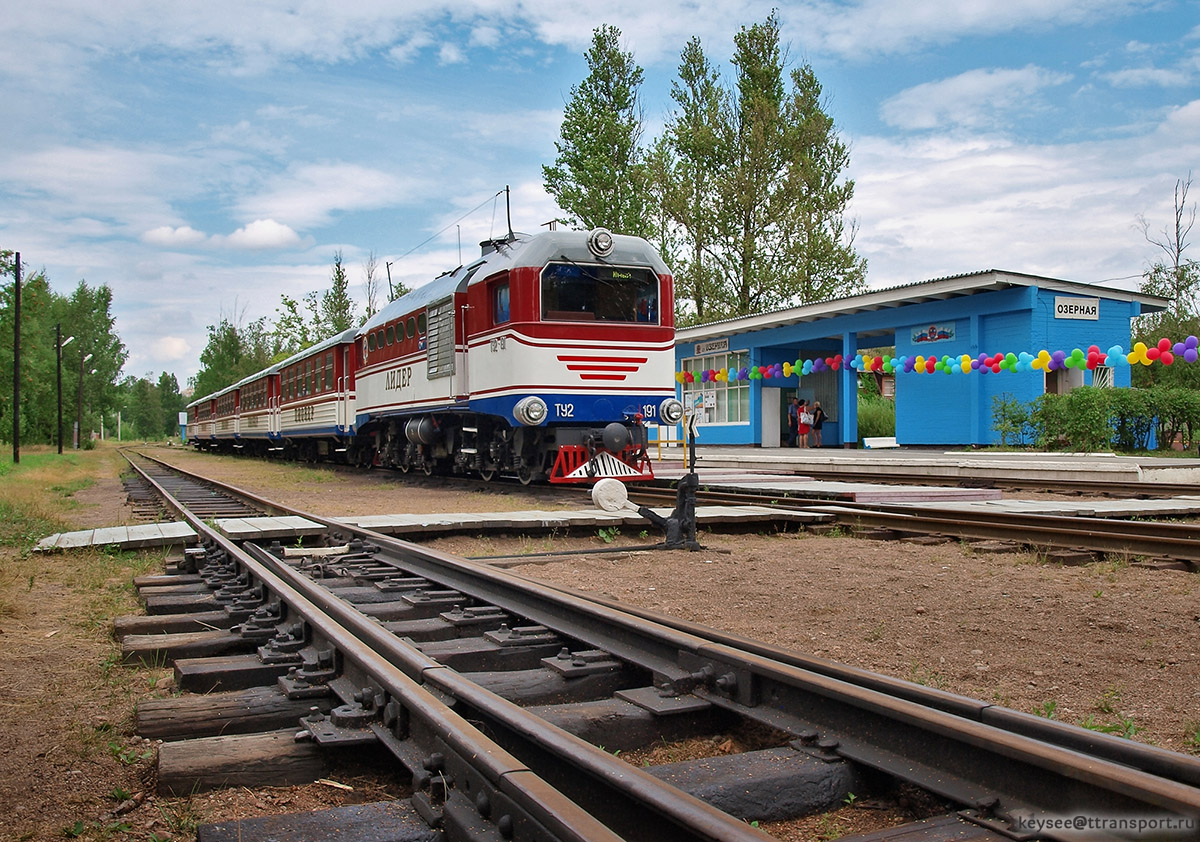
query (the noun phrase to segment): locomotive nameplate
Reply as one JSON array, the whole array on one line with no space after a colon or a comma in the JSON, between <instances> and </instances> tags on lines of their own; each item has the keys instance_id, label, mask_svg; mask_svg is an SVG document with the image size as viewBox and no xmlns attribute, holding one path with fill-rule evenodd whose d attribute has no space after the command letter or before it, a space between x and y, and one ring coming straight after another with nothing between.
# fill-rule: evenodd
<instances>
[{"instance_id":1,"label":"locomotive nameplate","mask_svg":"<svg viewBox=\"0 0 1200 842\"><path fill-rule=\"evenodd\" d=\"M387 371L385 375L384 390L399 390L411 387L412 383L413 368L411 366Z\"/></svg>"}]
</instances>

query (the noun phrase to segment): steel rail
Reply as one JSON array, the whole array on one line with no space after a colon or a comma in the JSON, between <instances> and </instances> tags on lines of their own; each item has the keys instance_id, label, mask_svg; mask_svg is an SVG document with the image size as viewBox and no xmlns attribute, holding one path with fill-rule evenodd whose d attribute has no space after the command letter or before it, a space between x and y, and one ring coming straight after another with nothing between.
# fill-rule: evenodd
<instances>
[{"instance_id":1,"label":"steel rail","mask_svg":"<svg viewBox=\"0 0 1200 842\"><path fill-rule=\"evenodd\" d=\"M1200 761L1178 753L1104 733L1084 729L912 682L789 650L562 585L551 584L509 569L504 576L524 580L536 588L547 588L568 594L577 599L601 605L620 613L629 614L692 636L747 651L753 654L939 710L999 727L1200 787ZM215 486L287 513L298 515L337 531L367 541L389 545L415 559L421 556L436 558L441 555L419 545L336 520L294 509L216 480L205 479ZM442 575L445 569L437 565L422 566L420 574L448 589L467 588L471 579ZM470 565L484 573L498 568L446 555L441 557L454 564ZM191 473L142 454L144 458L185 474ZM988 516L1000 516L1004 513L983 513Z\"/></svg>"},{"instance_id":2,"label":"steel rail","mask_svg":"<svg viewBox=\"0 0 1200 842\"><path fill-rule=\"evenodd\" d=\"M1060 814L1064 809L1083 811L1144 810L1148 804L1188 817L1200 816L1200 791L1192 786L1029 737L1003 725L1024 727L1028 724L990 711L972 719L848 682L703 637L649 623L589 599L564 597L562 590L537 586L492 568L417 548L410 544L329 521L333 528L366 536L382 550L390 550L403 558L392 562L377 550L375 559L493 604L649 670L660 685L815 741L824 732L822 749L910 781L980 812L976 820L999 827L1016 815ZM406 668L450 696L465 700L479 716L491 717L496 710L511 714L510 705L487 691L464 684L461 676L418 655ZM526 733L529 721L494 721L492 726L508 733Z\"/></svg>"},{"instance_id":3,"label":"steel rail","mask_svg":"<svg viewBox=\"0 0 1200 842\"><path fill-rule=\"evenodd\" d=\"M441 585L488 602L653 673L657 684L672 693L693 695L746 718L792 733L836 741L835 754L909 781L967 807L1000 815L1057 815L1066 812L1144 811L1147 805L1200 818L1200 788L1010 731L767 658L760 655L633 617L626 612L525 580L518 583L506 572L416 547L381 535L370 540L403 556L396 569L436 581ZM1193 781L1200 770L1200 760L1185 758L1181 762ZM492 704L487 700L476 702L478 715L487 716ZM462 686L444 686L448 694L463 693ZM375 560L389 563L386 555L375 553Z\"/></svg>"},{"instance_id":4,"label":"steel rail","mask_svg":"<svg viewBox=\"0 0 1200 842\"><path fill-rule=\"evenodd\" d=\"M330 643L392 697L377 704L382 709L395 700L408 716L392 715L396 730L412 730L410 719L419 718L438 743L444 743L439 771L456 772L456 781L482 776L501 794L535 821L552 839L573 842L617 840L709 840L713 842L760 842L771 838L755 828L659 780L579 738L553 726L494 693L479 688L384 630L378 623L265 552L249 553L203 522L177 500L182 517L208 541L237 562L311 627L313 634ZM471 702L476 713L486 709L493 724L503 723L509 734L523 736L523 750L560 778L559 786L551 786L546 780L447 706L422 685ZM493 805L482 817L477 795L467 798L458 787L448 791L464 803L439 805L466 813L474 823L492 816L498 825L503 817ZM407 764L415 780L429 784L428 760L436 752L426 749L422 768ZM386 747L393 748L403 735L373 729ZM146 477L165 498L172 495L151 477ZM562 793L562 783L570 784L572 796ZM576 776L563 778L563 769L574 770ZM403 748L393 752L405 764ZM439 812L431 805L425 812Z\"/></svg>"},{"instance_id":5,"label":"steel rail","mask_svg":"<svg viewBox=\"0 0 1200 842\"><path fill-rule=\"evenodd\" d=\"M916 534L939 534L954 537L1009 541L1028 546L1045 546L1137 555L1154 555L1195 562L1200 561L1200 522L1145 521L1089 515L1060 515L990 510L979 508L963 511L895 504L831 501L824 502L764 494L713 492L700 492L697 499L703 502L741 503L832 514L840 521ZM640 490L630 495L632 499L667 498Z\"/></svg>"},{"instance_id":6,"label":"steel rail","mask_svg":"<svg viewBox=\"0 0 1200 842\"><path fill-rule=\"evenodd\" d=\"M781 476L786 479L798 476L826 481L861 482L885 484L954 486L972 488L1006 488L1015 490L1060 491L1083 495L1112 496L1113 490L1111 485L1088 480L1031 478L990 476L963 476L914 473L910 470L906 472L825 470L804 464ZM1196 493L1196 486L1191 483L1173 483L1141 482L1135 486L1134 496L1149 498L1167 497ZM701 464L701 467L716 468L720 466Z\"/></svg>"}]
</instances>

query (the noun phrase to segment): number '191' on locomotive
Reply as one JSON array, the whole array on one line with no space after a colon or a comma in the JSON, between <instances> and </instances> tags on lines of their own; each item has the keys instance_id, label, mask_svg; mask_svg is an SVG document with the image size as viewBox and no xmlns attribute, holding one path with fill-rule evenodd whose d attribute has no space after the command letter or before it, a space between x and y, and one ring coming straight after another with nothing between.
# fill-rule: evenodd
<instances>
[{"instance_id":1,"label":"number '191' on locomotive","mask_svg":"<svg viewBox=\"0 0 1200 842\"><path fill-rule=\"evenodd\" d=\"M333 337L239 383L189 405L189 438L199 446L244 447L311 458L334 457L359 464L479 475L489 480L498 474L516 475L521 481L588 482L609 476L628 481L653 477L646 449L646 423L673 425L682 418L682 407L674 396L673 280L657 252L644 240L597 229L591 232L556 231L485 241L481 257L388 304L359 329Z\"/></svg>"}]
</instances>

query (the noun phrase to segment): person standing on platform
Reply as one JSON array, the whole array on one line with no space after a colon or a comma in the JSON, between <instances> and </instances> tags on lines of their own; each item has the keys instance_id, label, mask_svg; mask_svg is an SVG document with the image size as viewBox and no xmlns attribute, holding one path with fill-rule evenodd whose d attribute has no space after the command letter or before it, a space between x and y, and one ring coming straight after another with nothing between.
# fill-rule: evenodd
<instances>
[{"instance_id":1,"label":"person standing on platform","mask_svg":"<svg viewBox=\"0 0 1200 842\"><path fill-rule=\"evenodd\" d=\"M822 431L823 423L827 416L822 407L819 401L814 401L813 407L811 413L813 419L812 424L813 446L818 448L822 447Z\"/></svg>"},{"instance_id":2,"label":"person standing on platform","mask_svg":"<svg viewBox=\"0 0 1200 842\"><path fill-rule=\"evenodd\" d=\"M798 409L798 423L797 427L798 439L798 446L806 449L809 445L809 434L813 420L813 417L805 400L800 399Z\"/></svg>"},{"instance_id":3,"label":"person standing on platform","mask_svg":"<svg viewBox=\"0 0 1200 842\"><path fill-rule=\"evenodd\" d=\"M788 438L787 447L795 447L797 444L797 430L799 410L798 409L798 398L792 396L788 409Z\"/></svg>"}]
</instances>

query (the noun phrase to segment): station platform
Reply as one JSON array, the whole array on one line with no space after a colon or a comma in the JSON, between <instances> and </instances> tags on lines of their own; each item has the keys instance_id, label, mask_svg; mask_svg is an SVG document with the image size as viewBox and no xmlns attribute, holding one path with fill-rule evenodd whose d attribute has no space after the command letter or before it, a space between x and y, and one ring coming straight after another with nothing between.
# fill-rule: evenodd
<instances>
[{"instance_id":1,"label":"station platform","mask_svg":"<svg viewBox=\"0 0 1200 842\"><path fill-rule=\"evenodd\" d=\"M804 475L805 471L818 471L824 476L840 473L860 475L874 472L892 474L901 469L926 478L997 480L1010 479L1051 480L1065 476L1112 485L1115 491L1128 486L1133 494L1138 485L1160 483L1196 483L1200 489L1200 458L1177 458L1146 456L1124 456L1105 453L1019 452L952 450L901 447L885 449L801 448L774 448L719 446L696 445L696 469L703 477L711 471L748 471ZM656 477L671 479L683 473L685 455L682 447L663 447L661 460L651 459Z\"/></svg>"}]
</instances>

